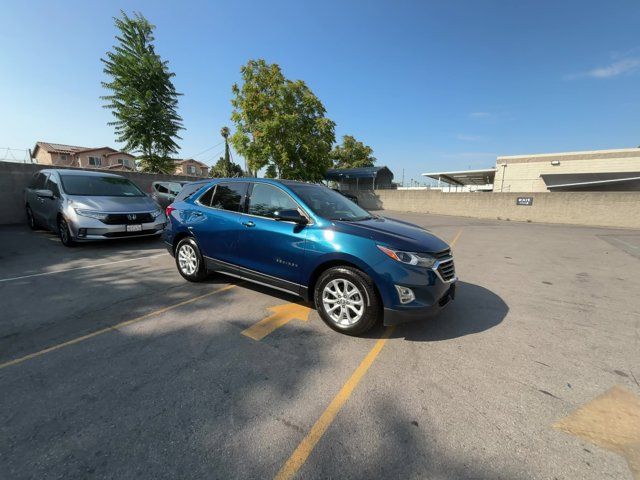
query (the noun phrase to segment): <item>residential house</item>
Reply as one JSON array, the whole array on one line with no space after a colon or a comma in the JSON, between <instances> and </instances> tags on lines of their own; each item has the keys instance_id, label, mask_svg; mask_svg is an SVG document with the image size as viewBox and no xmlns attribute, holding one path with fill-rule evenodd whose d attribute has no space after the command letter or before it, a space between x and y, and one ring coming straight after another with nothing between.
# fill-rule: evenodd
<instances>
[{"instance_id":1,"label":"residential house","mask_svg":"<svg viewBox=\"0 0 640 480\"><path fill-rule=\"evenodd\" d=\"M44 142L38 141L32 152L32 157L38 164L60 166L103 169L121 171L136 171L136 156L108 147L84 147Z\"/></svg>"},{"instance_id":2,"label":"residential house","mask_svg":"<svg viewBox=\"0 0 640 480\"><path fill-rule=\"evenodd\" d=\"M205 163L192 159L174 159L176 165L174 174L181 175L201 177L209 177L209 167Z\"/></svg>"}]
</instances>

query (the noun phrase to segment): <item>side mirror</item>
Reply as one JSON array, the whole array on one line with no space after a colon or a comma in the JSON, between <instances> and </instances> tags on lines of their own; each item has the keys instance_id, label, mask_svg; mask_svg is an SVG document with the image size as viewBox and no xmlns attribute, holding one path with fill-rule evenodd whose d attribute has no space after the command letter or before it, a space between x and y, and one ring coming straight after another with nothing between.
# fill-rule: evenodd
<instances>
[{"instance_id":1,"label":"side mirror","mask_svg":"<svg viewBox=\"0 0 640 480\"><path fill-rule=\"evenodd\" d=\"M306 225L308 222L308 220L305 216L301 215L299 211L295 209L287 209L285 210L275 211L274 216L275 220L280 221L284 221L293 222L300 225Z\"/></svg>"},{"instance_id":2,"label":"side mirror","mask_svg":"<svg viewBox=\"0 0 640 480\"><path fill-rule=\"evenodd\" d=\"M54 195L52 191L48 189L40 189L35 191L36 195L40 198L48 198L53 199Z\"/></svg>"}]
</instances>

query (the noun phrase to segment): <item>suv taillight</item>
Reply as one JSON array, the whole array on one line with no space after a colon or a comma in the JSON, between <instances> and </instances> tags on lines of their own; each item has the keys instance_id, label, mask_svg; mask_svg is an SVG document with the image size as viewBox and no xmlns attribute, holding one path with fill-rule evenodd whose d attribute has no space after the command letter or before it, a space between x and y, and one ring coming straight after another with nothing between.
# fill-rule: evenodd
<instances>
[{"instance_id":1,"label":"suv taillight","mask_svg":"<svg viewBox=\"0 0 640 480\"><path fill-rule=\"evenodd\" d=\"M170 205L166 207L165 213L167 218L169 218L172 212L177 209L176 208L172 206L174 205Z\"/></svg>"}]
</instances>

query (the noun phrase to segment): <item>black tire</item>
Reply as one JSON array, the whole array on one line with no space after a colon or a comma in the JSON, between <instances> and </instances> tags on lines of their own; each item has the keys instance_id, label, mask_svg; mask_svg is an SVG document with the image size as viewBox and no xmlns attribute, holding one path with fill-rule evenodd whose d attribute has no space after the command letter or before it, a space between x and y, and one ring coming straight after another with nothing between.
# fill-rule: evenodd
<instances>
[{"instance_id":1,"label":"black tire","mask_svg":"<svg viewBox=\"0 0 640 480\"><path fill-rule=\"evenodd\" d=\"M76 243L73 238L71 232L67 223L65 219L61 217L58 220L58 235L60 239L62 244L67 247L73 247Z\"/></svg>"},{"instance_id":2,"label":"black tire","mask_svg":"<svg viewBox=\"0 0 640 480\"><path fill-rule=\"evenodd\" d=\"M381 317L381 302L370 277L358 269L350 267L332 267L321 274L314 289L314 300L317 311L324 322L333 329L339 332L350 335L360 335L371 329ZM347 296L339 298L328 292L328 296L324 297L325 288L329 285L329 290L337 286L338 290L343 286L343 290L351 292ZM353 309L358 309L358 296L362 302L363 310L358 319L356 310L349 310L349 306L346 302L354 302ZM327 310L327 302L332 301L334 307L341 311L333 314ZM348 316L352 311L355 318L346 319L341 312L345 311ZM349 284L357 290L356 294L353 290L348 290ZM335 315L340 316L341 320L336 322Z\"/></svg>"},{"instance_id":3,"label":"black tire","mask_svg":"<svg viewBox=\"0 0 640 480\"><path fill-rule=\"evenodd\" d=\"M26 211L27 221L28 225L31 230L36 230L38 229L38 225L33 214L31 207L27 205L26 207Z\"/></svg>"},{"instance_id":4,"label":"black tire","mask_svg":"<svg viewBox=\"0 0 640 480\"><path fill-rule=\"evenodd\" d=\"M180 240L175 250L175 259L177 268L182 277L191 282L199 282L203 280L209 275L204 260L197 243L193 238L189 237Z\"/></svg>"}]
</instances>

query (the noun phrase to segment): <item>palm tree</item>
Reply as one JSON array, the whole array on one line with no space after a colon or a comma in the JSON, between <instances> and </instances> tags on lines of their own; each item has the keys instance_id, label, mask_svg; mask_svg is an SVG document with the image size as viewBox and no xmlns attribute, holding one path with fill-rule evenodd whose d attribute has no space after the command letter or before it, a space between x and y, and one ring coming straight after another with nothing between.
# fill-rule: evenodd
<instances>
[{"instance_id":1,"label":"palm tree","mask_svg":"<svg viewBox=\"0 0 640 480\"><path fill-rule=\"evenodd\" d=\"M228 140L230 134L230 130L227 126L223 126L220 131L221 136L224 138L225 146L224 167L224 171L223 176L228 178L231 174L230 155Z\"/></svg>"}]
</instances>

